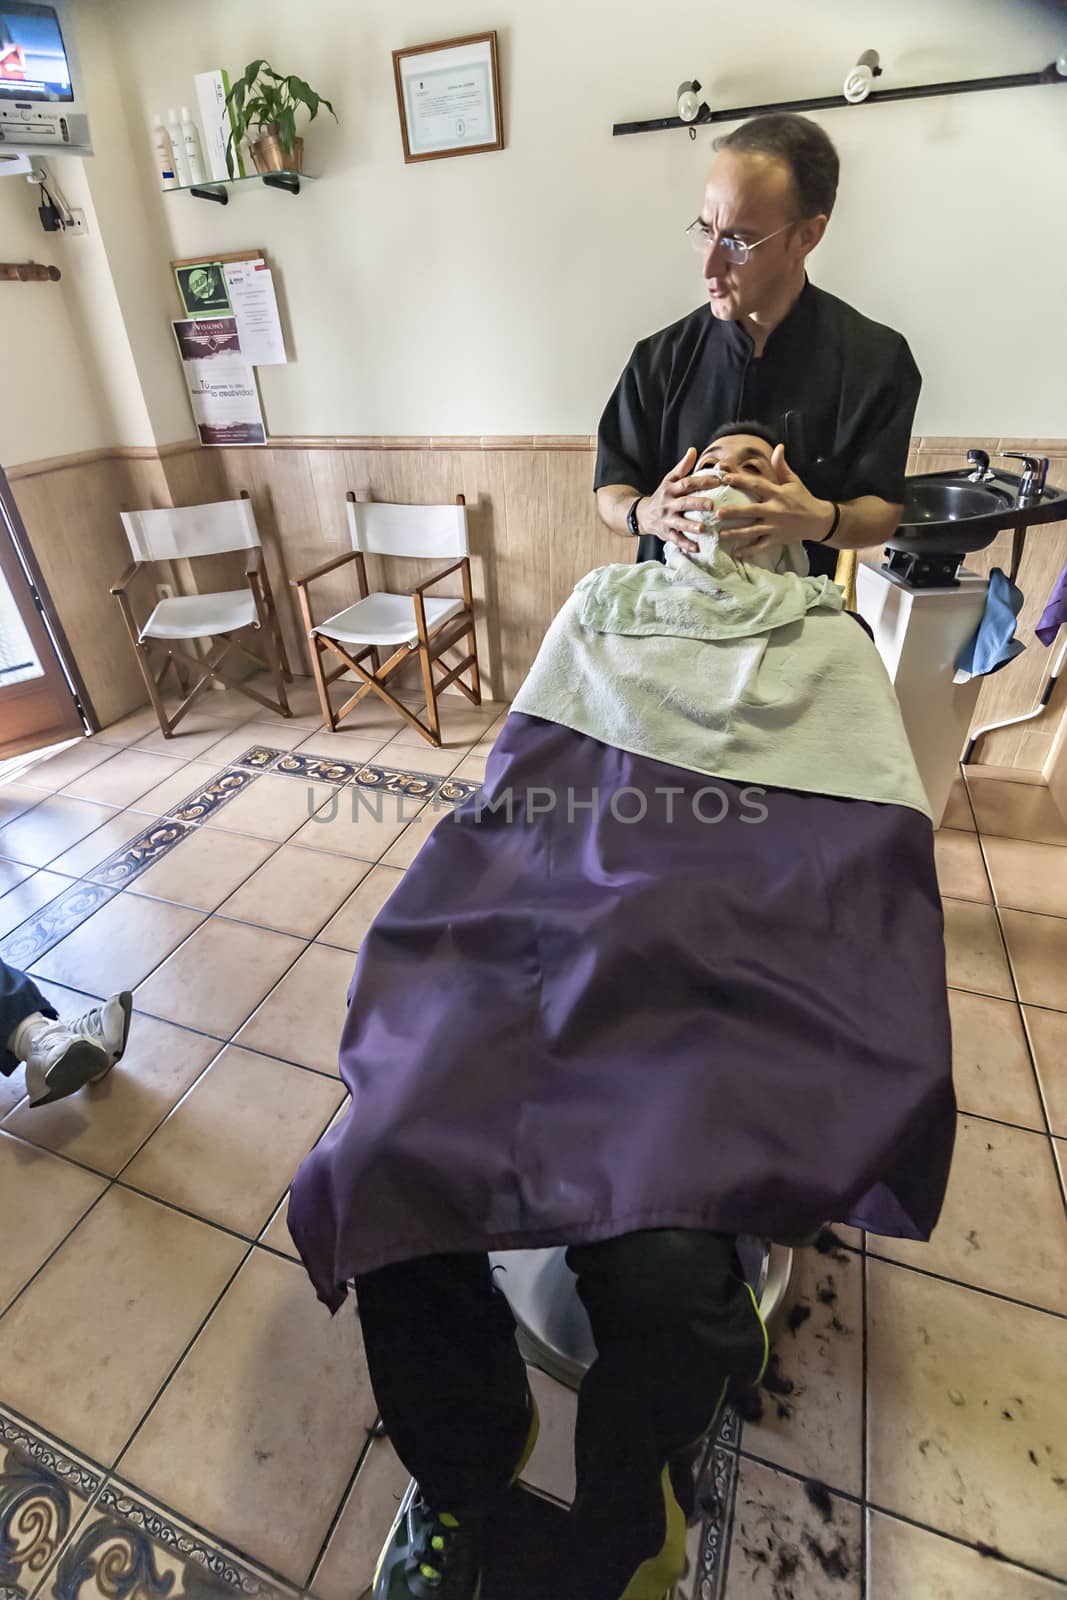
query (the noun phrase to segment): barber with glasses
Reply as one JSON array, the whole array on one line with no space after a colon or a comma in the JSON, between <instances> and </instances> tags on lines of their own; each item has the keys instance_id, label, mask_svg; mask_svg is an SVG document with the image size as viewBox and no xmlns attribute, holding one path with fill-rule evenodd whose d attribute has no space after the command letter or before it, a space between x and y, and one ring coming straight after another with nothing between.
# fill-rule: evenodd
<instances>
[{"instance_id":1,"label":"barber with glasses","mask_svg":"<svg viewBox=\"0 0 1067 1600\"><path fill-rule=\"evenodd\" d=\"M756 504L719 511L722 535L739 553L754 543L805 542L812 572L834 574L837 551L884 544L899 523L906 463L921 378L904 337L808 282L805 260L824 235L836 194L840 161L823 129L804 117L786 114L757 117L716 142L701 213L686 233L703 260L708 303L637 345L600 419L595 481L599 515L614 532L638 538L637 559L663 559L664 541L695 551L684 512L711 508L690 477L698 452L719 424L742 419L763 423L776 437L776 485L734 474L726 480L755 497Z\"/></svg>"}]
</instances>

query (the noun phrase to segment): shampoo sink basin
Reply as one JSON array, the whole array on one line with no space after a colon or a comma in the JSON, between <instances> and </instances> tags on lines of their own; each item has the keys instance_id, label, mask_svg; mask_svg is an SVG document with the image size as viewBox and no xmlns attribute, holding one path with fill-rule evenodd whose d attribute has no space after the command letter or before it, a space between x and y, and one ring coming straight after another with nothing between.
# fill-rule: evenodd
<instances>
[{"instance_id":1,"label":"shampoo sink basin","mask_svg":"<svg viewBox=\"0 0 1067 1600\"><path fill-rule=\"evenodd\" d=\"M900 533L904 528L933 531L930 525L942 525L986 517L1002 512L1013 505L1013 498L1008 491L969 482L947 481L925 481L920 479L908 481ZM945 528L946 537L955 541L963 530L955 528ZM952 549L977 548L982 546L951 544Z\"/></svg>"},{"instance_id":2,"label":"shampoo sink basin","mask_svg":"<svg viewBox=\"0 0 1067 1600\"><path fill-rule=\"evenodd\" d=\"M888 572L913 587L954 586L956 572L965 555L986 548L1004 530L1015 531L1012 565L1014 578L1026 531L1035 525L1067 518L1067 492L1050 486L1033 487L1037 479L1001 470L985 471L979 479L972 467L908 477L905 481L905 501L900 524L887 544ZM983 454L980 464L984 467L988 459Z\"/></svg>"}]
</instances>

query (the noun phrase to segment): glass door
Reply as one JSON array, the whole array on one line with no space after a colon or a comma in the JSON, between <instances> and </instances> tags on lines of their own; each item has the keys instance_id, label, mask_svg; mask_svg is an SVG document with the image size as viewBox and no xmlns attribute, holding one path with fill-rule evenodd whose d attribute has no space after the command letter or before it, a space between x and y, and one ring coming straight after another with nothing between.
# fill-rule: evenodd
<instances>
[{"instance_id":1,"label":"glass door","mask_svg":"<svg viewBox=\"0 0 1067 1600\"><path fill-rule=\"evenodd\" d=\"M48 619L47 601L13 497L0 470L0 759L89 732L72 673L61 658L59 627Z\"/></svg>"}]
</instances>

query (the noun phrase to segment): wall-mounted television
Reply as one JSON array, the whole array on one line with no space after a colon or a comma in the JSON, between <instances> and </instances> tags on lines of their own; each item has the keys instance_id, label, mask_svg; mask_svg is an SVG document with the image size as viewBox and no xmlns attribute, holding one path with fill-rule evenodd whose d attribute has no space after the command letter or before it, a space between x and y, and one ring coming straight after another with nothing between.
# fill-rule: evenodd
<instances>
[{"instance_id":1,"label":"wall-mounted television","mask_svg":"<svg viewBox=\"0 0 1067 1600\"><path fill-rule=\"evenodd\" d=\"M39 157L59 153L92 154L85 94L74 38L72 0L0 0L0 156L23 154Z\"/></svg>"}]
</instances>

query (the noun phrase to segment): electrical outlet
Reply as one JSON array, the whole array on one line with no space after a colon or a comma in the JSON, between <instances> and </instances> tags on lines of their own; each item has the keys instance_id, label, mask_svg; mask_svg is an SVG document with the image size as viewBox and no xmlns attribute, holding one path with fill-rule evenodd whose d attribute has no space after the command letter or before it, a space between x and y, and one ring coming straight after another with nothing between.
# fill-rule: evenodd
<instances>
[{"instance_id":1,"label":"electrical outlet","mask_svg":"<svg viewBox=\"0 0 1067 1600\"><path fill-rule=\"evenodd\" d=\"M84 235L88 232L85 212L81 209L73 209L69 211L70 220L62 231L68 235Z\"/></svg>"},{"instance_id":2,"label":"electrical outlet","mask_svg":"<svg viewBox=\"0 0 1067 1600\"><path fill-rule=\"evenodd\" d=\"M175 598L173 585L162 583L157 585L156 591L158 601L169 600Z\"/></svg>"}]
</instances>

